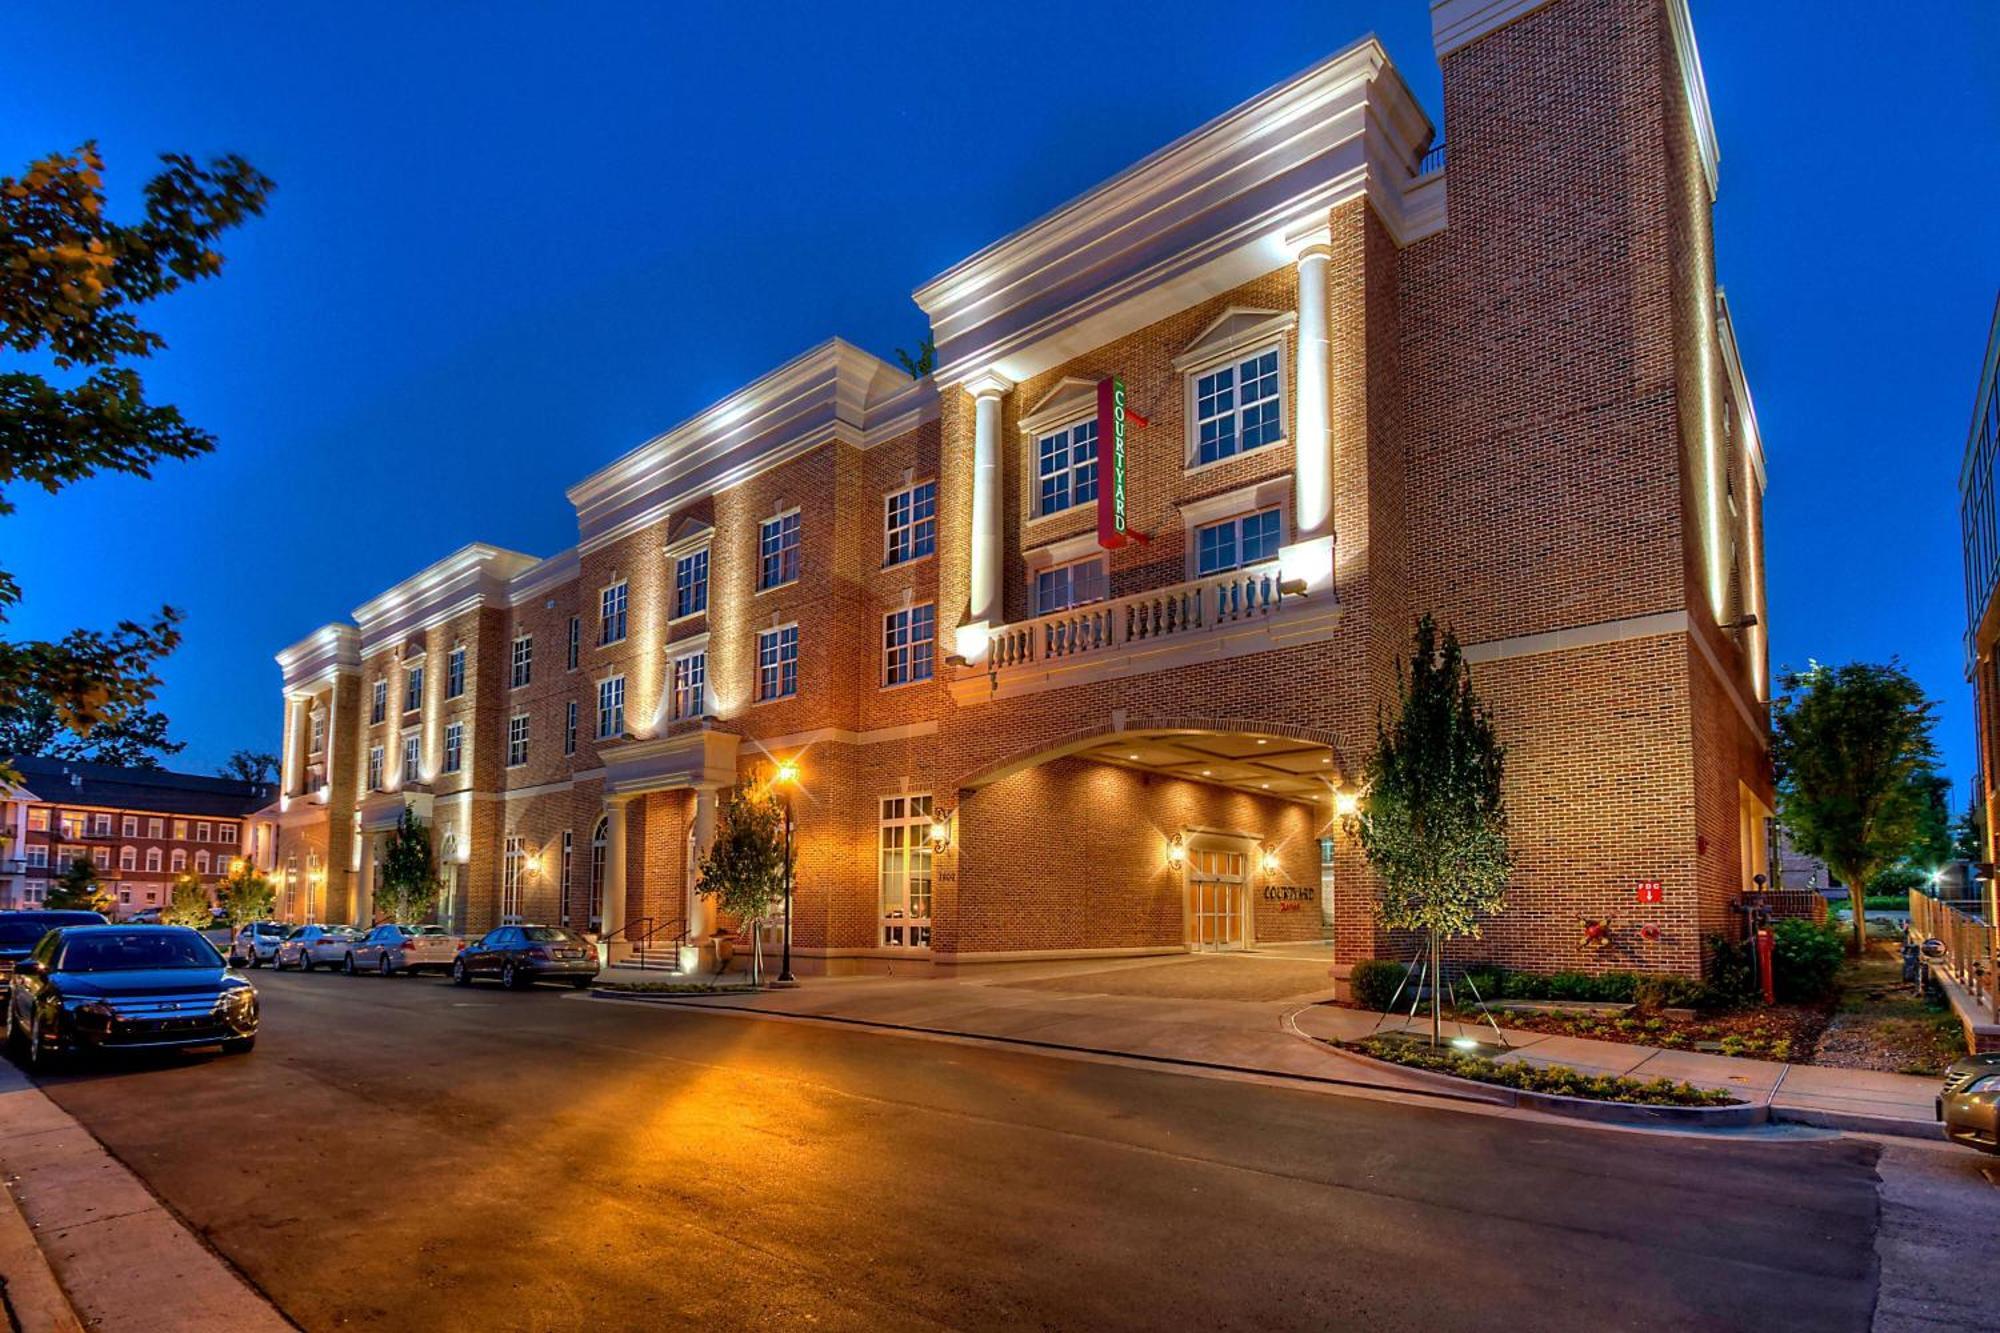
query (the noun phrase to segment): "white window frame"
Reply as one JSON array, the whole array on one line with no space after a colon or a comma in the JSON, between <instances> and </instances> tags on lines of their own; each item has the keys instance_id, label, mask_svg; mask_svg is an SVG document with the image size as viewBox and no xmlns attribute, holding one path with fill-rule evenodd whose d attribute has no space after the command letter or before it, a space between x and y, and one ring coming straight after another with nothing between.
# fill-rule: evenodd
<instances>
[{"instance_id":1,"label":"white window frame","mask_svg":"<svg viewBox=\"0 0 2000 1333\"><path fill-rule=\"evenodd\" d=\"M1270 563L1276 559L1285 542L1284 512L1280 506L1270 505L1202 523L1191 530L1189 558L1193 566L1195 578L1212 577ZM1237 554L1232 563L1205 570L1201 569L1200 537L1202 533L1225 526L1234 527ZM1270 554L1251 560L1243 558L1241 530L1243 523L1271 514L1276 530L1276 545Z\"/></svg>"},{"instance_id":2,"label":"white window frame","mask_svg":"<svg viewBox=\"0 0 2000 1333\"><path fill-rule=\"evenodd\" d=\"M112 815L108 812L94 812L91 817L92 822L93 836L101 838L107 838L111 836L112 824Z\"/></svg>"},{"instance_id":3,"label":"white window frame","mask_svg":"<svg viewBox=\"0 0 2000 1333\"><path fill-rule=\"evenodd\" d=\"M569 618L566 651L566 671L579 670L581 641L581 617L574 615Z\"/></svg>"},{"instance_id":4,"label":"white window frame","mask_svg":"<svg viewBox=\"0 0 2000 1333\"><path fill-rule=\"evenodd\" d=\"M1104 480L1097 476L1097 422L1094 408L1089 412L1077 414L1057 424L1040 427L1028 433L1029 453L1026 472L1032 519L1050 518L1082 508L1095 506L1097 490ZM1063 435L1068 462L1059 472L1050 472L1048 477L1063 476L1066 502L1055 508L1046 504L1042 466L1043 444ZM1086 499L1077 499L1078 475L1087 464L1093 493ZM1076 435L1087 426L1092 436L1082 465L1078 460Z\"/></svg>"},{"instance_id":5,"label":"white window frame","mask_svg":"<svg viewBox=\"0 0 2000 1333\"><path fill-rule=\"evenodd\" d=\"M533 649L533 634L517 635L513 638L510 659L510 689L524 688L532 683Z\"/></svg>"},{"instance_id":6,"label":"white window frame","mask_svg":"<svg viewBox=\"0 0 2000 1333\"><path fill-rule=\"evenodd\" d=\"M935 804L929 792L913 792L881 797L878 801L878 945L886 949L929 951L936 882L932 830ZM919 858L923 867L922 880L926 886L919 900L911 891ZM919 901L924 910L920 916L914 909Z\"/></svg>"},{"instance_id":7,"label":"white window frame","mask_svg":"<svg viewBox=\"0 0 2000 1333\"><path fill-rule=\"evenodd\" d=\"M163 868L163 851L160 847L154 846L146 849L145 858L145 870L150 873L160 873Z\"/></svg>"},{"instance_id":8,"label":"white window frame","mask_svg":"<svg viewBox=\"0 0 2000 1333\"><path fill-rule=\"evenodd\" d=\"M422 779L422 755L421 736L416 733L407 733L401 739L401 758L402 784L420 783Z\"/></svg>"},{"instance_id":9,"label":"white window frame","mask_svg":"<svg viewBox=\"0 0 2000 1333\"><path fill-rule=\"evenodd\" d=\"M574 847L573 830L564 829L560 837L559 884L560 912L562 924L568 926L571 916L571 895L573 887Z\"/></svg>"},{"instance_id":10,"label":"white window frame","mask_svg":"<svg viewBox=\"0 0 2000 1333\"><path fill-rule=\"evenodd\" d=\"M194 872L198 875L207 875L211 873L211 861L210 854L205 848L196 852L193 859Z\"/></svg>"},{"instance_id":11,"label":"white window frame","mask_svg":"<svg viewBox=\"0 0 2000 1333\"><path fill-rule=\"evenodd\" d=\"M232 846L236 844L235 828L234 824L218 824L217 829L217 840Z\"/></svg>"},{"instance_id":12,"label":"white window frame","mask_svg":"<svg viewBox=\"0 0 2000 1333\"><path fill-rule=\"evenodd\" d=\"M524 712L512 714L508 719L506 767L511 768L521 767L528 762L530 737L530 715Z\"/></svg>"},{"instance_id":13,"label":"white window frame","mask_svg":"<svg viewBox=\"0 0 2000 1333\"><path fill-rule=\"evenodd\" d=\"M521 891L525 856L522 838L517 834L507 834L503 848L503 874L500 910L502 923L516 922L520 919Z\"/></svg>"},{"instance_id":14,"label":"white window frame","mask_svg":"<svg viewBox=\"0 0 2000 1333\"><path fill-rule=\"evenodd\" d=\"M315 703L309 711L309 731L308 754L321 754L325 748L327 719L324 711Z\"/></svg>"},{"instance_id":15,"label":"white window frame","mask_svg":"<svg viewBox=\"0 0 2000 1333\"><path fill-rule=\"evenodd\" d=\"M461 771L463 759L463 747L464 725L463 721L454 721L445 725L443 732L443 751L441 767L441 773L457 773Z\"/></svg>"},{"instance_id":16,"label":"white window frame","mask_svg":"<svg viewBox=\"0 0 2000 1333\"><path fill-rule=\"evenodd\" d=\"M708 606L709 578L711 568L710 547L705 544L674 556L674 595L672 621L684 620L706 614ZM687 593L684 609L682 596L684 586Z\"/></svg>"},{"instance_id":17,"label":"white window frame","mask_svg":"<svg viewBox=\"0 0 2000 1333\"><path fill-rule=\"evenodd\" d=\"M1178 508L1182 526L1185 567L1184 577L1188 582L1211 576L1199 573L1199 530L1224 520L1243 518L1272 508L1279 512L1279 549L1292 539L1291 492L1294 479L1287 473L1221 494L1181 504Z\"/></svg>"},{"instance_id":18,"label":"white window frame","mask_svg":"<svg viewBox=\"0 0 2000 1333\"><path fill-rule=\"evenodd\" d=\"M148 821L148 838L159 839L164 836L164 823L162 817L151 817Z\"/></svg>"},{"instance_id":19,"label":"white window frame","mask_svg":"<svg viewBox=\"0 0 2000 1333\"><path fill-rule=\"evenodd\" d=\"M44 806L31 806L28 811L28 826L31 831L46 832L50 829L51 819L50 810Z\"/></svg>"},{"instance_id":20,"label":"white window frame","mask_svg":"<svg viewBox=\"0 0 2000 1333\"><path fill-rule=\"evenodd\" d=\"M1285 337L1281 334L1259 338L1244 348L1226 348L1183 367L1185 419L1187 423L1184 461L1188 471L1197 471L1222 465L1247 455L1286 445L1290 441L1289 360ZM1245 409L1241 398L1242 367L1273 354L1276 359L1277 436L1247 449L1241 444ZM1232 452L1204 462L1201 457L1201 427L1206 421L1223 419L1220 413L1201 416L1200 380L1226 369L1231 373L1231 404L1228 414L1237 443ZM1259 409L1267 400L1259 399Z\"/></svg>"},{"instance_id":21,"label":"white window frame","mask_svg":"<svg viewBox=\"0 0 2000 1333\"><path fill-rule=\"evenodd\" d=\"M578 746L579 707L575 698L566 701L565 724L563 750L564 756L575 755Z\"/></svg>"},{"instance_id":22,"label":"white window frame","mask_svg":"<svg viewBox=\"0 0 2000 1333\"><path fill-rule=\"evenodd\" d=\"M207 821L198 821L195 826L195 841L206 842L212 841L212 825Z\"/></svg>"},{"instance_id":23,"label":"white window frame","mask_svg":"<svg viewBox=\"0 0 2000 1333\"><path fill-rule=\"evenodd\" d=\"M367 782L367 790L371 792L383 790L382 784L386 776L385 762L385 746L375 745L370 748L368 761Z\"/></svg>"},{"instance_id":24,"label":"white window frame","mask_svg":"<svg viewBox=\"0 0 2000 1333\"><path fill-rule=\"evenodd\" d=\"M189 821L185 819L174 819L173 824L173 836L175 840L186 841L189 835Z\"/></svg>"},{"instance_id":25,"label":"white window frame","mask_svg":"<svg viewBox=\"0 0 2000 1333\"><path fill-rule=\"evenodd\" d=\"M425 678L425 666L420 663L405 668L404 714L420 711L423 704L423 693Z\"/></svg>"},{"instance_id":26,"label":"white window frame","mask_svg":"<svg viewBox=\"0 0 2000 1333\"><path fill-rule=\"evenodd\" d=\"M121 872L127 872L136 871L138 866L138 849L130 845L120 846L118 860L118 867Z\"/></svg>"},{"instance_id":27,"label":"white window frame","mask_svg":"<svg viewBox=\"0 0 2000 1333\"><path fill-rule=\"evenodd\" d=\"M446 699L460 698L465 692L465 673L466 649L461 645L452 647L447 657Z\"/></svg>"},{"instance_id":28,"label":"white window frame","mask_svg":"<svg viewBox=\"0 0 2000 1333\"><path fill-rule=\"evenodd\" d=\"M138 836L139 821L137 815L127 814L122 816L121 825L122 832L121 836L131 838Z\"/></svg>"},{"instance_id":29,"label":"white window frame","mask_svg":"<svg viewBox=\"0 0 2000 1333\"><path fill-rule=\"evenodd\" d=\"M911 604L886 613L882 622L882 667L879 678L883 689L893 689L930 681L935 676L937 620L935 602ZM899 620L903 621L903 642L897 642ZM919 612L927 612L927 624L919 626ZM917 638L921 631L927 637Z\"/></svg>"},{"instance_id":30,"label":"white window frame","mask_svg":"<svg viewBox=\"0 0 2000 1333\"><path fill-rule=\"evenodd\" d=\"M1109 586L1108 563L1105 554L1101 553L1045 565L1030 569L1031 591L1036 615L1048 615L1106 600ZM1066 571L1068 575L1064 581L1066 596L1060 603L1051 604L1044 599L1043 579ZM1075 596L1076 578L1075 571L1092 566L1097 571L1095 595L1081 597Z\"/></svg>"},{"instance_id":31,"label":"white window frame","mask_svg":"<svg viewBox=\"0 0 2000 1333\"><path fill-rule=\"evenodd\" d=\"M801 509L794 505L760 521L758 529L757 591L761 592L795 583L802 575L803 526ZM779 546L771 553L766 552L766 534L775 528L779 533ZM777 557L779 578L768 578L767 559ZM784 524L791 520L793 540L788 546L783 544ZM789 553L789 574L785 572L786 554Z\"/></svg>"},{"instance_id":32,"label":"white window frame","mask_svg":"<svg viewBox=\"0 0 2000 1333\"><path fill-rule=\"evenodd\" d=\"M176 874L185 873L187 869L187 850L179 847L172 849L169 859L169 872Z\"/></svg>"},{"instance_id":33,"label":"white window frame","mask_svg":"<svg viewBox=\"0 0 2000 1333\"><path fill-rule=\"evenodd\" d=\"M387 712L388 684L386 677L378 677L371 686L370 725L380 724L385 721Z\"/></svg>"},{"instance_id":34,"label":"white window frame","mask_svg":"<svg viewBox=\"0 0 2000 1333\"><path fill-rule=\"evenodd\" d=\"M758 631L754 667L756 674L756 703L762 703L797 697L800 650L799 626L794 622ZM789 631L791 635L791 686L789 690L781 688L771 691L766 690L765 643L770 640L776 648L771 668L775 673L775 683L782 688L784 682L784 636Z\"/></svg>"},{"instance_id":35,"label":"white window frame","mask_svg":"<svg viewBox=\"0 0 2000 1333\"><path fill-rule=\"evenodd\" d=\"M670 662L671 721L685 721L706 717L706 651L705 647L677 654ZM692 690L692 707L688 696Z\"/></svg>"},{"instance_id":36,"label":"white window frame","mask_svg":"<svg viewBox=\"0 0 2000 1333\"><path fill-rule=\"evenodd\" d=\"M597 646L602 647L624 642L629 629L629 580L622 579L600 589L600 635Z\"/></svg>"},{"instance_id":37,"label":"white window frame","mask_svg":"<svg viewBox=\"0 0 2000 1333\"><path fill-rule=\"evenodd\" d=\"M624 734L626 678L621 674L601 678L597 682L597 706L596 739L601 741L617 739Z\"/></svg>"},{"instance_id":38,"label":"white window frame","mask_svg":"<svg viewBox=\"0 0 2000 1333\"><path fill-rule=\"evenodd\" d=\"M924 478L912 482L884 496L884 567L905 565L926 559L936 553L937 501L937 482L935 478ZM920 495L928 491L928 509L918 513ZM903 520L898 522L897 506L899 501L906 501Z\"/></svg>"}]
</instances>

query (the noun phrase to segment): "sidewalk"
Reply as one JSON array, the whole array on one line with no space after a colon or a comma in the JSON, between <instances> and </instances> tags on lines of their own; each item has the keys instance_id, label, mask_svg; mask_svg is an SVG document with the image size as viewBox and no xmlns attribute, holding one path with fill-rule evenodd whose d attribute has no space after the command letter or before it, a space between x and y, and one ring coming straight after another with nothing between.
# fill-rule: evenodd
<instances>
[{"instance_id":1,"label":"sidewalk","mask_svg":"<svg viewBox=\"0 0 2000 1333\"><path fill-rule=\"evenodd\" d=\"M822 1020L1337 1084L1407 1091L1434 1090L1435 1085L1390 1067L1365 1065L1326 1049L1315 1039L1352 1040L1377 1030L1378 1015L1332 1006L1323 959L1240 954L1231 960L1195 958L994 965L958 979L872 977L812 978L792 990L649 998L651 1002ZM1814 1067L1503 1029L1515 1059L1597 1073L1669 1078L1726 1090L1768 1107L1773 1120L1932 1139L1942 1138L1933 1111L1937 1079ZM1220 998L1228 992L1255 998Z\"/></svg>"}]
</instances>

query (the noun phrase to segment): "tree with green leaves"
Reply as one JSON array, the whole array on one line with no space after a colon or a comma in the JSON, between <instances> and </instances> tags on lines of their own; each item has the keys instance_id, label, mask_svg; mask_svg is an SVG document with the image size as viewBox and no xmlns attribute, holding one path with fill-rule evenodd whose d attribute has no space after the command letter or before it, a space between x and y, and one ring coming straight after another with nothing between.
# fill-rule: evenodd
<instances>
[{"instance_id":1,"label":"tree with green leaves","mask_svg":"<svg viewBox=\"0 0 2000 1333\"><path fill-rule=\"evenodd\" d=\"M51 884L45 896L44 906L52 910L70 910L93 911L109 915L113 905L111 895L102 885L95 864L87 858L79 857L74 859Z\"/></svg>"},{"instance_id":2,"label":"tree with green leaves","mask_svg":"<svg viewBox=\"0 0 2000 1333\"><path fill-rule=\"evenodd\" d=\"M381 878L374 909L402 925L420 923L435 912L442 887L428 827L411 806L405 806L396 828L387 835L381 855Z\"/></svg>"},{"instance_id":3,"label":"tree with green leaves","mask_svg":"<svg viewBox=\"0 0 2000 1333\"><path fill-rule=\"evenodd\" d=\"M169 900L162 914L163 922L200 929L214 925L211 894L196 874L188 873L176 877L173 882Z\"/></svg>"},{"instance_id":4,"label":"tree with green leaves","mask_svg":"<svg viewBox=\"0 0 2000 1333\"><path fill-rule=\"evenodd\" d=\"M762 984L761 932L756 929L770 913L773 901L782 894L786 867L782 805L774 793L740 786L733 790L721 816L716 839L700 865L697 892L714 896L720 910L736 916L752 930L752 984Z\"/></svg>"},{"instance_id":5,"label":"tree with green leaves","mask_svg":"<svg viewBox=\"0 0 2000 1333\"><path fill-rule=\"evenodd\" d=\"M104 471L147 478L160 462L192 459L213 449L215 441L169 405L150 402L133 364L165 348L164 338L140 323L137 307L222 272L219 236L262 212L273 184L237 155L223 156L203 165L181 154L164 155L164 169L145 183L143 216L136 222L113 222L106 210L102 161L93 142L31 162L22 175L0 177L0 350L54 371L0 366L0 517L13 511L6 489L21 482L51 493ZM47 699L62 727L80 738L144 710L160 685L156 664L179 643L179 613L169 606L145 621L123 620L110 631L77 629L54 641L0 641L0 715L19 707L36 691ZM0 569L0 620L21 595L17 581Z\"/></svg>"},{"instance_id":6,"label":"tree with green leaves","mask_svg":"<svg viewBox=\"0 0 2000 1333\"><path fill-rule=\"evenodd\" d=\"M30 686L12 704L0 705L0 756L33 756L64 761L96 763L130 768L161 769L163 757L180 752L185 745L168 737L168 718L155 710L138 706L107 717L83 735L64 724L53 698L44 688Z\"/></svg>"},{"instance_id":7,"label":"tree with green leaves","mask_svg":"<svg viewBox=\"0 0 2000 1333\"><path fill-rule=\"evenodd\" d=\"M1805 670L1780 675L1780 695L1772 704L1773 758L1777 779L1779 816L1799 851L1820 858L1851 892L1860 895L1881 871L1915 852L1935 811L1937 753L1933 738L1936 705L1894 659L1886 664L1852 663L1835 668L1813 663ZM1866 915L1856 901L1848 950L1858 957L1866 948Z\"/></svg>"},{"instance_id":8,"label":"tree with green leaves","mask_svg":"<svg viewBox=\"0 0 2000 1333\"><path fill-rule=\"evenodd\" d=\"M1989 859L1986 853L1986 806L1983 796L1975 793L1964 812L1953 827L1953 858L1973 862L1985 862Z\"/></svg>"},{"instance_id":9,"label":"tree with green leaves","mask_svg":"<svg viewBox=\"0 0 2000 1333\"><path fill-rule=\"evenodd\" d=\"M276 907L276 888L272 881L260 874L248 858L238 858L232 864L228 874L217 887L217 900L231 926L235 928L248 923L272 919Z\"/></svg>"},{"instance_id":10,"label":"tree with green leaves","mask_svg":"<svg viewBox=\"0 0 2000 1333\"><path fill-rule=\"evenodd\" d=\"M218 776L252 784L264 784L273 780L280 762L277 755L267 752L239 749L232 753L222 766L217 769Z\"/></svg>"},{"instance_id":11,"label":"tree with green leaves","mask_svg":"<svg viewBox=\"0 0 2000 1333\"><path fill-rule=\"evenodd\" d=\"M1427 613L1417 624L1409 663L1398 663L1398 713L1393 720L1378 719L1377 743L1366 765L1366 788L1360 811L1360 841L1380 884L1379 917L1389 929L1414 931L1426 939L1431 991L1433 1044L1441 1038L1442 959L1445 940L1480 935L1480 917L1501 911L1512 864L1503 782L1504 753L1486 709L1477 698L1455 634L1447 628L1440 645L1434 620Z\"/></svg>"}]
</instances>

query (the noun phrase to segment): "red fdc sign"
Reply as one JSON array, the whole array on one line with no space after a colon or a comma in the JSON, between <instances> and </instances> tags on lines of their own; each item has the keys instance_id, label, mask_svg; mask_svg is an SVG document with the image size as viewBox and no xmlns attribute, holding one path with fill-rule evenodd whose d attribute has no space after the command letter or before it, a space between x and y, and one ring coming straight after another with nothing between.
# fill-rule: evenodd
<instances>
[{"instance_id":1,"label":"red fdc sign","mask_svg":"<svg viewBox=\"0 0 2000 1333\"><path fill-rule=\"evenodd\" d=\"M1126 503L1126 449L1128 429L1143 429L1148 424L1145 418L1129 410L1123 377L1113 376L1101 379L1098 386L1097 493L1098 539L1101 548L1116 549L1133 540L1144 541L1143 534L1128 531Z\"/></svg>"},{"instance_id":2,"label":"red fdc sign","mask_svg":"<svg viewBox=\"0 0 2000 1333\"><path fill-rule=\"evenodd\" d=\"M1642 881L1637 885L1636 899L1639 904L1657 904L1662 902L1663 898L1662 884L1658 881Z\"/></svg>"}]
</instances>

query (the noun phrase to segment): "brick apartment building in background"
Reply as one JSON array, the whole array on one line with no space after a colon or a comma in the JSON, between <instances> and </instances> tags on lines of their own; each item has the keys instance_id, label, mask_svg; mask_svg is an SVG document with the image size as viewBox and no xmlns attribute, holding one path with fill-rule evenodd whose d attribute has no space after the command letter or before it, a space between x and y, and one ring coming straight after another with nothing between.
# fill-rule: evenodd
<instances>
[{"instance_id":1,"label":"brick apartment building in background","mask_svg":"<svg viewBox=\"0 0 2000 1333\"><path fill-rule=\"evenodd\" d=\"M1965 672L1974 689L1977 769L1974 797L1985 802L1984 862L1996 859L1996 817L1993 787L1996 761L2000 761L2000 616L2000 513L1996 513L1996 494L2000 488L2000 346L2000 297L1996 297L1963 455L1959 491L1967 615Z\"/></svg>"},{"instance_id":2,"label":"brick apartment building in background","mask_svg":"<svg viewBox=\"0 0 2000 1333\"><path fill-rule=\"evenodd\" d=\"M0 788L0 909L40 907L50 886L77 858L92 861L118 916L167 905L175 878L193 872L213 890L238 857L271 855L257 840L270 834L251 817L275 795L272 785L165 771L31 757L15 757L7 761L22 778L18 785Z\"/></svg>"},{"instance_id":3,"label":"brick apartment building in background","mask_svg":"<svg viewBox=\"0 0 2000 1333\"><path fill-rule=\"evenodd\" d=\"M809 351L575 484L576 546L543 559L475 543L451 554L282 652L285 741L274 867L293 918L369 919L380 839L407 805L431 822L449 874L444 915L471 930L513 917L595 928L621 948L696 940L716 924L692 883L727 789L797 760L798 894L793 923L801 970L941 970L988 960L1153 953L1324 938L1344 963L1389 951L1358 842L1344 824L1417 616L1456 628L1506 744L1516 870L1507 908L1465 952L1520 966L1699 970L1703 935L1740 929L1731 905L1764 867L1772 792L1767 759L1761 448L1712 249L1716 146L1685 0L1441 0L1432 7L1450 149L1373 38L1353 44L920 287L938 364L917 382L838 339ZM1583 952L1585 920L1611 922L1609 944ZM1130 413L1122 457L1111 439L1119 390Z\"/></svg>"}]
</instances>

